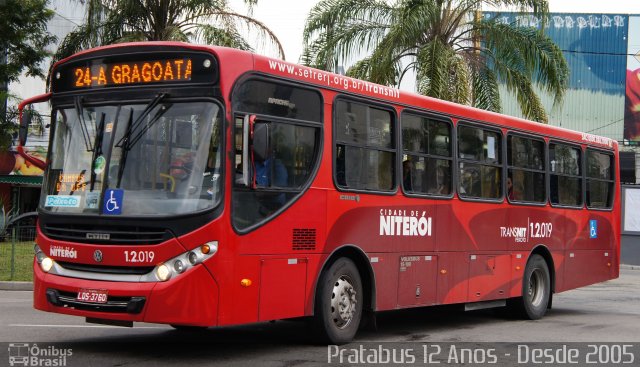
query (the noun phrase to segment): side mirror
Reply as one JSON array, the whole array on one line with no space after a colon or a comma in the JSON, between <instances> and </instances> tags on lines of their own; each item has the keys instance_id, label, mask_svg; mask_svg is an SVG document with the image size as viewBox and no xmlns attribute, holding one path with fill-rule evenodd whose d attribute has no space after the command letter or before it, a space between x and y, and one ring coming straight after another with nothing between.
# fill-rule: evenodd
<instances>
[{"instance_id":1,"label":"side mirror","mask_svg":"<svg viewBox=\"0 0 640 367\"><path fill-rule=\"evenodd\" d=\"M19 131L19 145L21 146L25 146L27 138L28 130L29 125L31 124L32 116L31 111L27 109L21 111L21 113Z\"/></svg>"},{"instance_id":2,"label":"side mirror","mask_svg":"<svg viewBox=\"0 0 640 367\"><path fill-rule=\"evenodd\" d=\"M243 164L241 184L256 189L255 172L255 161L264 161L268 156L270 130L270 124L262 122L256 122L257 115L248 115L244 117L243 125L242 144L243 148L242 155L242 160Z\"/></svg>"},{"instance_id":3,"label":"side mirror","mask_svg":"<svg viewBox=\"0 0 640 367\"><path fill-rule=\"evenodd\" d=\"M25 100L21 102L18 106L20 120L19 135L19 146L23 146L26 144L28 129L32 119L32 112L28 109L26 107L34 103L39 103L49 101L52 95L51 93L46 93Z\"/></svg>"},{"instance_id":4,"label":"side mirror","mask_svg":"<svg viewBox=\"0 0 640 367\"><path fill-rule=\"evenodd\" d=\"M52 95L50 92L48 93L39 95L22 101L18 106L20 124L19 129L19 144L16 151L27 161L39 168L44 170L46 166L46 163L40 159L30 155L26 151L24 147L27 139L28 129L32 119L32 111L26 108L28 106L34 103L39 103L49 101Z\"/></svg>"}]
</instances>

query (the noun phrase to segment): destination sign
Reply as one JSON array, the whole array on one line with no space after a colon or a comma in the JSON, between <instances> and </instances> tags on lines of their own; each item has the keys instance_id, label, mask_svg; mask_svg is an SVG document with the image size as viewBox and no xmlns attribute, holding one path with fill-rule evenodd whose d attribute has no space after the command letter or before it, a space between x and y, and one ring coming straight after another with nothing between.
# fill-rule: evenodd
<instances>
[{"instance_id":1,"label":"destination sign","mask_svg":"<svg viewBox=\"0 0 640 367\"><path fill-rule=\"evenodd\" d=\"M218 72L216 60L212 55L201 53L170 52L172 53L157 53L126 55L111 55L93 59L73 60L58 67L53 73L52 88L54 92L78 91L82 90L139 86L158 84L180 84L211 83L216 81Z\"/></svg>"},{"instance_id":2,"label":"destination sign","mask_svg":"<svg viewBox=\"0 0 640 367\"><path fill-rule=\"evenodd\" d=\"M190 81L192 76L192 61L189 57L184 59L162 60L158 60L142 62L134 62L94 65L90 67L77 67L73 68L73 73L75 82L74 86L80 88L87 87L117 85L134 84L143 84L155 82L169 82Z\"/></svg>"}]
</instances>

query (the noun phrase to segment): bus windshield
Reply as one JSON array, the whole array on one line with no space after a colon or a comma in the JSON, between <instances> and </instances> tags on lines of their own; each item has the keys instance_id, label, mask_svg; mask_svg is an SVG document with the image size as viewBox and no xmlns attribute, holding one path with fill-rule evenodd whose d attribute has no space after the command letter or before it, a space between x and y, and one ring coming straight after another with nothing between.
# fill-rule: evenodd
<instances>
[{"instance_id":1,"label":"bus windshield","mask_svg":"<svg viewBox=\"0 0 640 367\"><path fill-rule=\"evenodd\" d=\"M172 102L161 93L149 103L129 104L91 105L77 98L73 106L54 109L55 124L47 172L40 203L41 210L57 213L80 213L100 215L164 215L189 213L213 208L220 202L221 174L221 148L220 135L222 115L219 105L210 101L188 102Z\"/></svg>"}]
</instances>

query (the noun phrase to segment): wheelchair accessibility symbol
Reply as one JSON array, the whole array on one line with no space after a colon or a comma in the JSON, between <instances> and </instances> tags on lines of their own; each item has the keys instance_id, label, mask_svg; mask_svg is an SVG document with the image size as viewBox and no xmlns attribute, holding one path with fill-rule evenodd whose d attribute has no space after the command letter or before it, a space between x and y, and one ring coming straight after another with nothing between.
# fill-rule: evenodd
<instances>
[{"instance_id":1,"label":"wheelchair accessibility symbol","mask_svg":"<svg viewBox=\"0 0 640 367\"><path fill-rule=\"evenodd\" d=\"M590 220L589 224L590 232L590 238L593 239L597 238L597 220Z\"/></svg>"},{"instance_id":2,"label":"wheelchair accessibility symbol","mask_svg":"<svg viewBox=\"0 0 640 367\"><path fill-rule=\"evenodd\" d=\"M110 215L120 215L122 212L122 208L124 191L121 189L107 189L105 193L103 207L103 214Z\"/></svg>"}]
</instances>

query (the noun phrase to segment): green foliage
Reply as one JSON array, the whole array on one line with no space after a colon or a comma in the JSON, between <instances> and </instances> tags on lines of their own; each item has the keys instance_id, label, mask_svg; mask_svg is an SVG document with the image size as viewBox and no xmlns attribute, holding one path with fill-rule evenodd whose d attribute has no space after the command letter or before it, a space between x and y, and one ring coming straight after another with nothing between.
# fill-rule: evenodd
<instances>
[{"instance_id":1,"label":"green foliage","mask_svg":"<svg viewBox=\"0 0 640 367\"><path fill-rule=\"evenodd\" d=\"M62 59L84 49L116 43L136 41L180 41L212 44L248 50L253 50L249 42L241 36L241 30L248 30L262 41L267 40L277 48L279 57L284 58L284 52L281 44L273 32L262 23L249 16L234 12L224 0L84 0L87 9L85 23L75 29L63 40L54 57L54 61ZM245 0L245 3L251 10L258 0Z\"/></svg>"},{"instance_id":2,"label":"green foliage","mask_svg":"<svg viewBox=\"0 0 640 367\"><path fill-rule=\"evenodd\" d=\"M4 238L6 229L9 224L18 214L17 210L14 209L16 208L8 209L5 208L10 206L10 204L7 199L7 198L0 196L0 238Z\"/></svg>"},{"instance_id":3,"label":"green foliage","mask_svg":"<svg viewBox=\"0 0 640 367\"><path fill-rule=\"evenodd\" d=\"M45 49L57 39L47 31L47 21L53 17L54 12L46 8L48 0L1 0L0 6L0 50L7 50L7 64L0 62L0 81L15 82L25 69L28 76L45 77L39 65L49 54Z\"/></svg>"},{"instance_id":4,"label":"green foliage","mask_svg":"<svg viewBox=\"0 0 640 367\"><path fill-rule=\"evenodd\" d=\"M505 83L509 91L515 95L525 117L547 123L547 114L534 90L534 85L553 95L556 106L561 103L568 84L569 69L561 51L542 31L548 10L547 0L397 0L393 2L382 0L323 0L310 11L303 35L305 47L301 60L304 64L326 70L334 70L336 66L353 63L347 75L386 85L399 86L404 76L411 71L416 77L417 92L425 95L466 104L500 113L499 82ZM530 11L543 20L541 29L525 28L481 18L479 10L485 5L510 7L520 11Z\"/></svg>"}]
</instances>

